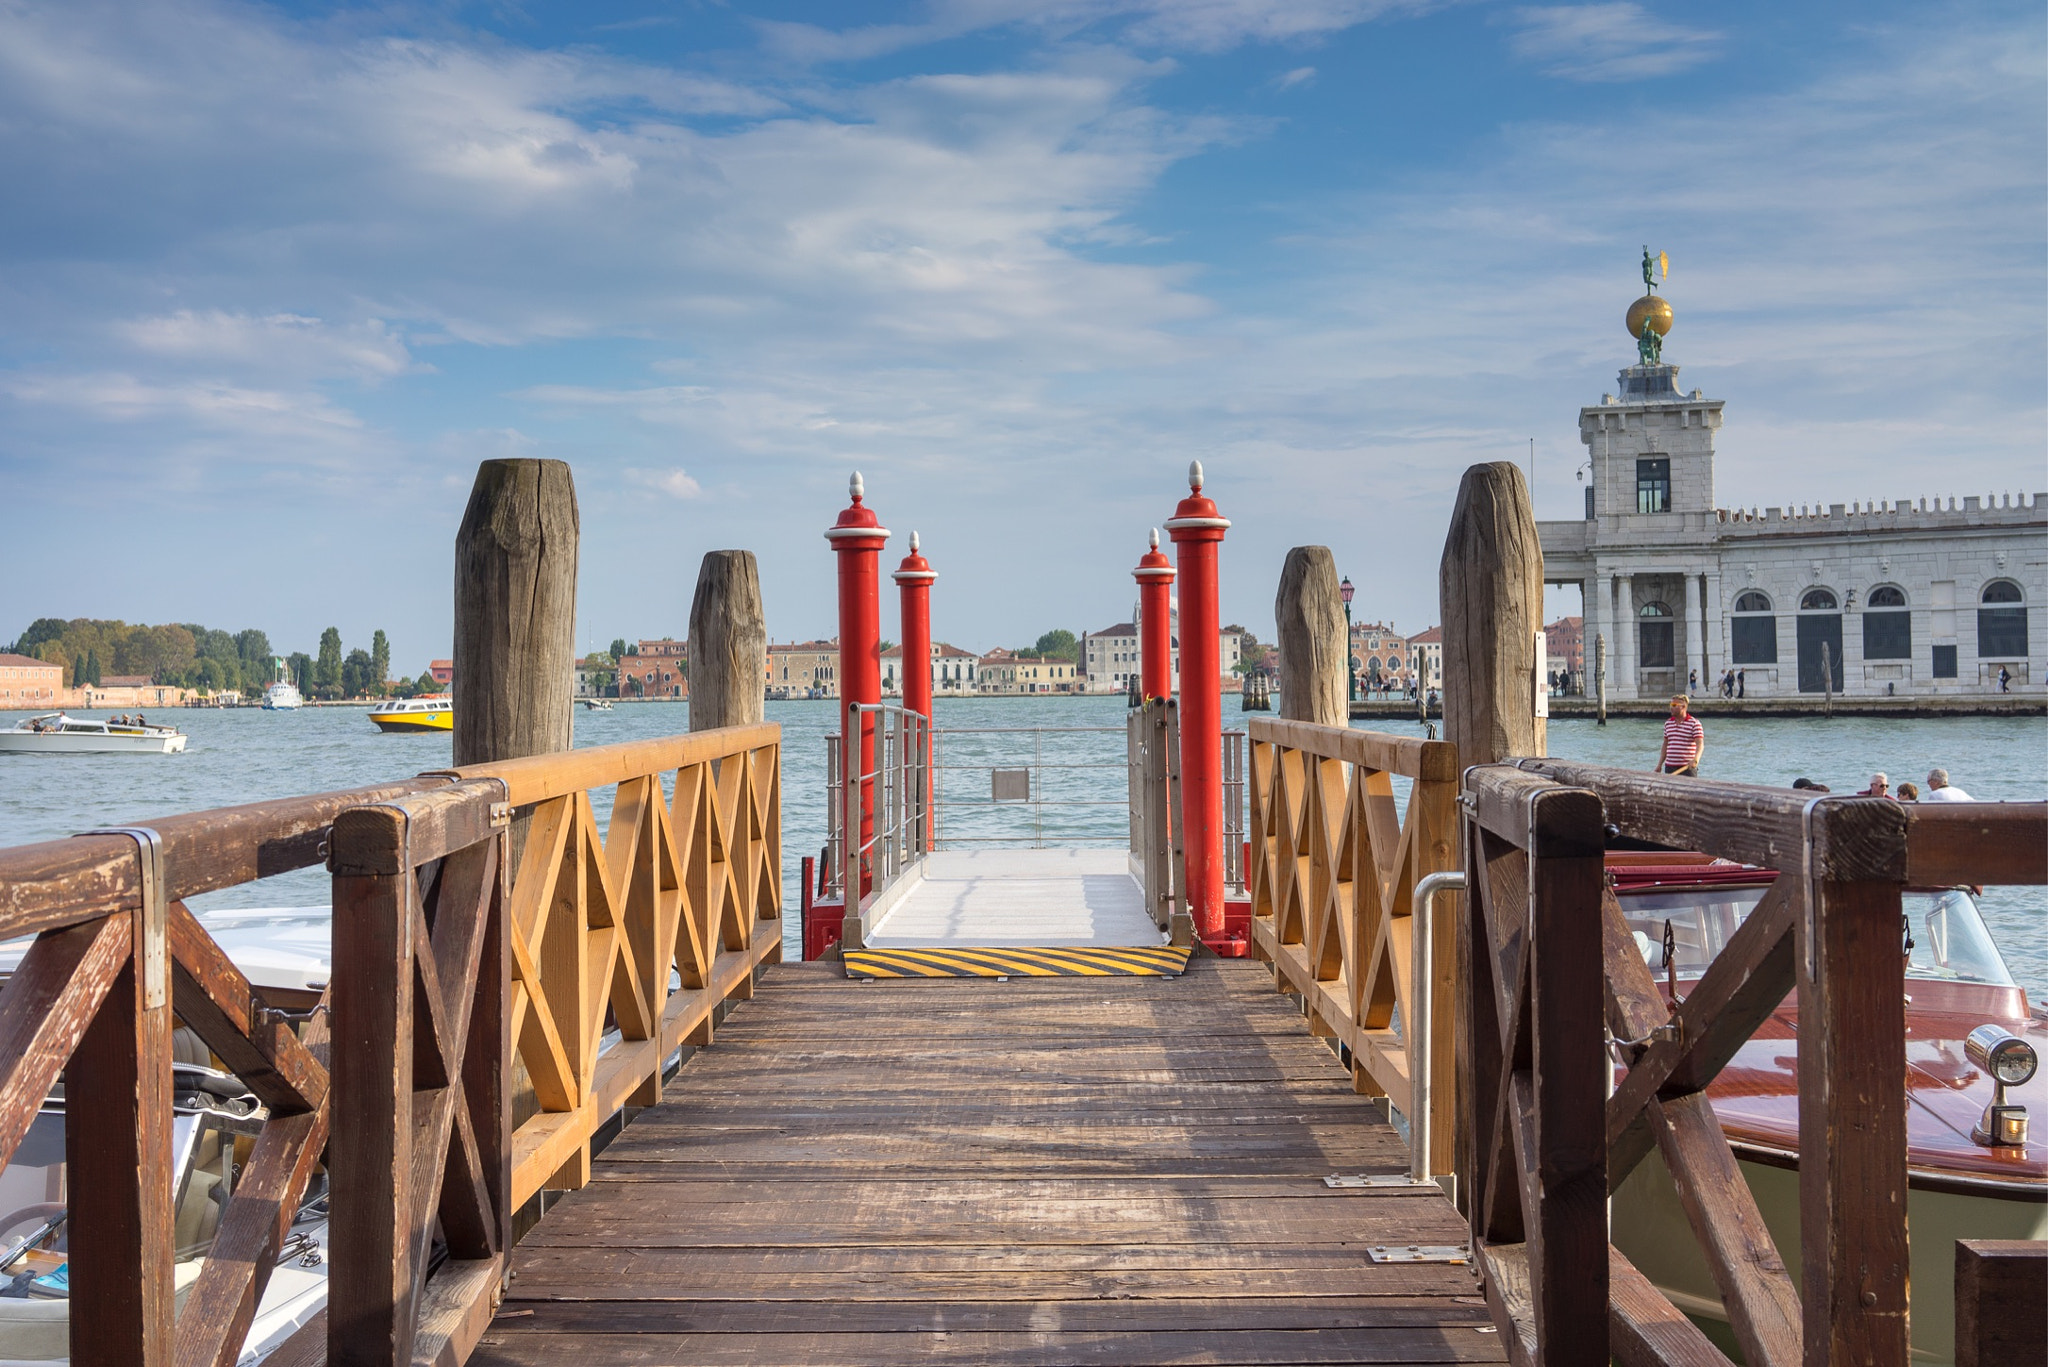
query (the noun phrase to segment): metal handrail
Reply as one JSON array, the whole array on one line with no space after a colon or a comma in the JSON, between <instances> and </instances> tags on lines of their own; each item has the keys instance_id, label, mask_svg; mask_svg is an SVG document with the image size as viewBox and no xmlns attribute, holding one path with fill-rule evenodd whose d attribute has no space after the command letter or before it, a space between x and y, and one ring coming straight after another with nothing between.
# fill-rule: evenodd
<instances>
[{"instance_id":1,"label":"metal handrail","mask_svg":"<svg viewBox=\"0 0 2048 1367\"><path fill-rule=\"evenodd\" d=\"M843 944L858 949L867 931L915 882L931 844L930 757L930 718L899 705L848 703L843 729L827 737L828 821L828 862L826 895L838 894L845 908Z\"/></svg>"},{"instance_id":2,"label":"metal handrail","mask_svg":"<svg viewBox=\"0 0 2048 1367\"><path fill-rule=\"evenodd\" d=\"M1428 874L1414 885L1410 1000L1414 1018L1401 1021L1406 1037L1411 1092L1409 1122L1411 1149L1411 1178L1417 1182L1430 1179L1431 1113L1431 1050L1433 931L1434 900L1440 891L1463 892L1467 885L1466 874L1455 870Z\"/></svg>"}]
</instances>

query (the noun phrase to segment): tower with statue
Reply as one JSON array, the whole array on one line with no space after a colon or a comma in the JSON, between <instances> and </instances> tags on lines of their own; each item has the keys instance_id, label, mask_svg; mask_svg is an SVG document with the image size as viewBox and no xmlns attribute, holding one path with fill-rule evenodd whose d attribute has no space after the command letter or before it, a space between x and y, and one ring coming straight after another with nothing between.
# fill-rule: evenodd
<instances>
[{"instance_id":1,"label":"tower with statue","mask_svg":"<svg viewBox=\"0 0 2048 1367\"><path fill-rule=\"evenodd\" d=\"M1644 247L1641 264L1644 292L1624 312L1636 362L1619 370L1617 390L1579 411L1580 439L1587 449L1583 517L1539 523L1547 581L1581 588L1588 653L1595 635L1606 638L1610 697L1624 700L1693 690L1712 699L1730 672L1740 672L1744 701L1812 695L1924 698L1984 692L2005 685L2039 695L2048 654L2048 620L2037 619L2048 585L2038 548L2048 527L2048 492L1926 496L1905 489L1852 491L1892 496L1726 508L1716 502L1715 460L1725 401L1679 387L1680 367L1664 357L1676 316L1667 296L1669 257ZM2015 471L2016 481L2038 478L2038 471Z\"/></svg>"}]
</instances>

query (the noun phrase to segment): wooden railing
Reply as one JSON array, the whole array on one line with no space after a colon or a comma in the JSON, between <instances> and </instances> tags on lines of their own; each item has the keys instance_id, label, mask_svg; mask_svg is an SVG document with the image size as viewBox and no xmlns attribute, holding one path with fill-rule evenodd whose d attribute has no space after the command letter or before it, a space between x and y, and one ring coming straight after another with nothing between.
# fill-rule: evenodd
<instances>
[{"instance_id":1,"label":"wooden railing","mask_svg":"<svg viewBox=\"0 0 2048 1367\"><path fill-rule=\"evenodd\" d=\"M1359 1092L1386 1096L1405 1114L1413 1110L1407 1051L1393 1020L1413 1021L1413 889L1425 875L1456 869L1457 751L1448 743L1283 720L1250 719L1251 892L1255 954L1272 962L1279 986L1301 995L1314 1030L1345 1046ZM1451 1172L1457 1135L1454 1049L1456 898L1437 900L1431 1001L1430 1170ZM1413 780L1404 815L1396 811L1393 777Z\"/></svg>"},{"instance_id":2,"label":"wooden railing","mask_svg":"<svg viewBox=\"0 0 2048 1367\"><path fill-rule=\"evenodd\" d=\"M1460 988L1461 1083L1468 1114L1462 1186L1489 1301L1515 1362L1661 1364L1726 1362L1716 1347L1608 1242L1605 1199L1654 1148L1668 1167L1747 1362L1904 1364L1908 1357L1904 980L1899 927L1905 886L2048 882L2048 803L1903 806L1883 799L1809 798L1788 790L1674 778L1546 761L1470 772L1463 815L1467 885ZM1664 849L1697 850L1782 871L1766 895L1674 1011L1660 994L1603 871L1604 849L1617 837ZM1794 1286L1704 1092L1740 1047L1793 988L1799 993L1801 1284ZM1628 1070L1607 1095L1609 1032Z\"/></svg>"},{"instance_id":3,"label":"wooden railing","mask_svg":"<svg viewBox=\"0 0 2048 1367\"><path fill-rule=\"evenodd\" d=\"M80 1363L233 1364L309 1183L324 1160L330 1179L330 1308L281 1350L280 1361L461 1362L489 1319L501 1284L514 1213L539 1191L587 1181L591 1137L627 1107L657 1100L666 1062L683 1043L707 1044L721 1005L750 996L757 966L780 958L779 729L771 724L552 755L385 785L174 817L130 830L0 850L0 938L38 937L0 995L0 1165L11 1157L62 1072L65 1089L71 1359ZM261 1099L268 1113L184 1306L174 1310L170 1083L174 1016ZM317 1006L296 1026L233 966L183 900L325 860L334 872L333 977ZM589 791L618 784L607 837L600 839ZM529 1076L538 1113L512 1126L519 1072ZM527 813L517 877L507 879L514 811ZM427 1275L437 1230L449 1256ZM608 1020L624 1038L599 1053Z\"/></svg>"}]
</instances>

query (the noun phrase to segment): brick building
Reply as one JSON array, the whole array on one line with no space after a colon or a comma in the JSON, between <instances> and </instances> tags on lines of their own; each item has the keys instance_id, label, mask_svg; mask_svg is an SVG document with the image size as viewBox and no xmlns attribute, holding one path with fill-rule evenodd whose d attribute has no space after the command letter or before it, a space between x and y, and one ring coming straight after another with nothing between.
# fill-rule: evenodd
<instances>
[{"instance_id":1,"label":"brick building","mask_svg":"<svg viewBox=\"0 0 2048 1367\"><path fill-rule=\"evenodd\" d=\"M838 698L839 649L837 639L768 645L767 687L769 697L781 699L802 698Z\"/></svg>"},{"instance_id":2,"label":"brick building","mask_svg":"<svg viewBox=\"0 0 2048 1367\"><path fill-rule=\"evenodd\" d=\"M655 640L642 640L616 663L620 697L684 698L688 696L686 643L668 638Z\"/></svg>"},{"instance_id":3,"label":"brick building","mask_svg":"<svg viewBox=\"0 0 2048 1367\"><path fill-rule=\"evenodd\" d=\"M17 654L0 653L0 710L57 707L64 692L64 666Z\"/></svg>"}]
</instances>

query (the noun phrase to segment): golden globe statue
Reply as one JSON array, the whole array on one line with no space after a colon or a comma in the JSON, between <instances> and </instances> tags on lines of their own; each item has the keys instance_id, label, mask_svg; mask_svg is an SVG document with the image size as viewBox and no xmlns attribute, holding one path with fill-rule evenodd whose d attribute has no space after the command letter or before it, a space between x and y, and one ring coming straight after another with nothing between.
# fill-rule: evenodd
<instances>
[{"instance_id":1,"label":"golden globe statue","mask_svg":"<svg viewBox=\"0 0 2048 1367\"><path fill-rule=\"evenodd\" d=\"M1669 334L1673 321L1673 311L1667 300L1654 294L1647 294L1633 302L1627 311L1626 322L1629 337L1640 340L1646 320L1660 338Z\"/></svg>"}]
</instances>

